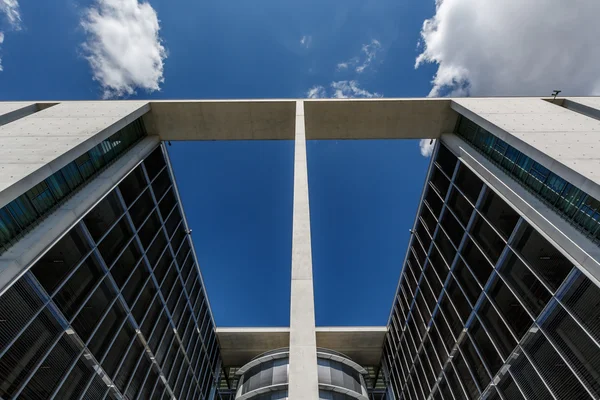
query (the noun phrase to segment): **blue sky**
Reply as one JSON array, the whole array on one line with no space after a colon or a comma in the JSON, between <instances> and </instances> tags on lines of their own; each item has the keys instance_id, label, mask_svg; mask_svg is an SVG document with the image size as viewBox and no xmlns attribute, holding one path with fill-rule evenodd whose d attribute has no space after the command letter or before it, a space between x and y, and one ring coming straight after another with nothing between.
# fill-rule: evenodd
<instances>
[{"instance_id":1,"label":"blue sky","mask_svg":"<svg viewBox=\"0 0 600 400\"><path fill-rule=\"evenodd\" d=\"M190 0L0 0L0 100L125 98L129 99L359 97L403 97L489 95L548 95L554 89L562 89L564 95L600 95L600 46L596 19L600 12L598 0L574 0L573 4L559 0L445 0L436 6L433 0L244 1ZM284 326L288 324L293 160L293 142L175 143L169 149L218 326ZM386 323L428 163L416 141L327 141L307 143L317 325L381 325Z\"/></svg>"}]
</instances>

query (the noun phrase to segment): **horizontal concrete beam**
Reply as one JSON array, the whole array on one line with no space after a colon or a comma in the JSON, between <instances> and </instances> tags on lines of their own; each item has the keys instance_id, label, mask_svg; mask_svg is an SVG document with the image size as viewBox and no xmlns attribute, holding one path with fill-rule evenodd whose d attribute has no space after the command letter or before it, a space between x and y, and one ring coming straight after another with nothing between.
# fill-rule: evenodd
<instances>
[{"instance_id":1,"label":"horizontal concrete beam","mask_svg":"<svg viewBox=\"0 0 600 400\"><path fill-rule=\"evenodd\" d=\"M245 364L255 357L267 351L280 348L285 348L289 346L289 328L270 328L217 328L216 332L220 344L224 367L238 367ZM381 358L384 339L388 328L384 327L316 327L316 334L317 347L327 348L344 354L363 367L379 365Z\"/></svg>"}]
</instances>

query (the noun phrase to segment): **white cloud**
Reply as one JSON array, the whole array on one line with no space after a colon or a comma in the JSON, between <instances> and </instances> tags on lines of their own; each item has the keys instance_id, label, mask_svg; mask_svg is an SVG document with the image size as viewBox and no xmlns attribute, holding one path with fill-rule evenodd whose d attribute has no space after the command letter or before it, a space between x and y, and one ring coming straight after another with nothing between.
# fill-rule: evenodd
<instances>
[{"instance_id":1,"label":"white cloud","mask_svg":"<svg viewBox=\"0 0 600 400\"><path fill-rule=\"evenodd\" d=\"M346 80L342 81L334 81L329 86L329 90L323 86L318 85L314 86L306 92L306 98L339 98L341 99L346 98L379 98L383 96L379 93L375 92L370 92L360 87L357 81L353 80L349 81Z\"/></svg>"},{"instance_id":2,"label":"white cloud","mask_svg":"<svg viewBox=\"0 0 600 400\"><path fill-rule=\"evenodd\" d=\"M598 16L600 12L600 0L503 0L436 0L436 16L424 22L421 33L424 50L417 58L415 68L428 62L437 64L438 68L433 80L430 96L451 95L457 96L466 95L550 95L553 89L561 89L563 95L600 95L600 42L598 38Z\"/></svg>"},{"instance_id":3,"label":"white cloud","mask_svg":"<svg viewBox=\"0 0 600 400\"><path fill-rule=\"evenodd\" d=\"M95 4L87 10L81 24L88 36L83 46L86 58L90 64L94 79L100 83L103 89L105 98L123 96L134 94L139 87L150 92L160 90L160 85L164 80L163 73L164 61L167 55L159 34L160 27L156 12L149 3L140 3L136 0L97 0Z\"/></svg>"},{"instance_id":4,"label":"white cloud","mask_svg":"<svg viewBox=\"0 0 600 400\"><path fill-rule=\"evenodd\" d=\"M430 157L432 155L435 145L435 140L429 139L421 139L419 143L420 151L422 156L426 157Z\"/></svg>"},{"instance_id":5,"label":"white cloud","mask_svg":"<svg viewBox=\"0 0 600 400\"><path fill-rule=\"evenodd\" d=\"M349 63L347 62L344 62L337 64L337 70L343 70L348 69L349 65Z\"/></svg>"},{"instance_id":6,"label":"white cloud","mask_svg":"<svg viewBox=\"0 0 600 400\"><path fill-rule=\"evenodd\" d=\"M307 91L306 93L306 97L311 99L318 98L325 98L327 97L325 88L322 86L316 85L318 86L314 86Z\"/></svg>"},{"instance_id":7,"label":"white cloud","mask_svg":"<svg viewBox=\"0 0 600 400\"><path fill-rule=\"evenodd\" d=\"M5 15L12 28L16 30L20 30L22 22L20 13L19 4L17 0L0 0L0 12Z\"/></svg>"},{"instance_id":8,"label":"white cloud","mask_svg":"<svg viewBox=\"0 0 600 400\"><path fill-rule=\"evenodd\" d=\"M363 73L373 62L378 54L381 50L381 44L378 40L374 39L369 43L362 45L361 50L360 56L354 57L344 62L337 64L337 70L345 70L349 68L349 67L353 67L355 72L359 73Z\"/></svg>"},{"instance_id":9,"label":"white cloud","mask_svg":"<svg viewBox=\"0 0 600 400\"><path fill-rule=\"evenodd\" d=\"M300 42L301 46L306 47L304 48L309 48L312 42L312 36L308 35L305 35L301 37Z\"/></svg>"},{"instance_id":10,"label":"white cloud","mask_svg":"<svg viewBox=\"0 0 600 400\"><path fill-rule=\"evenodd\" d=\"M331 83L331 87L334 91L332 97L337 98L378 98L383 96L378 93L374 92L370 92L364 89L360 88L357 81L353 80L349 81L339 81Z\"/></svg>"}]
</instances>

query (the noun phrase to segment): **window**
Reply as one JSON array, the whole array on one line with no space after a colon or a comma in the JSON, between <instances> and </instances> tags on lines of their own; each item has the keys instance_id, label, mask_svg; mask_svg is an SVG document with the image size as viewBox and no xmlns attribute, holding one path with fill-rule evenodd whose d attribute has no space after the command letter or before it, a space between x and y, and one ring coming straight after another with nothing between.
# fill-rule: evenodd
<instances>
[{"instance_id":1,"label":"window","mask_svg":"<svg viewBox=\"0 0 600 400\"><path fill-rule=\"evenodd\" d=\"M525 333L530 327L533 322L525 310L517 299L508 288L501 279L496 276L496 278L490 289L490 296L502 314L504 319L511 328L515 334L517 339L520 340Z\"/></svg>"}]
</instances>

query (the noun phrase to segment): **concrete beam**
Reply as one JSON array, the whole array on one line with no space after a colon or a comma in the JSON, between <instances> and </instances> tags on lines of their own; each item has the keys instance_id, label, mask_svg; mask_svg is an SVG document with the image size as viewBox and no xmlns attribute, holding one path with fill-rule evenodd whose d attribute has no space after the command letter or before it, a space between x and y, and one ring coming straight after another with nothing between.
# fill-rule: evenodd
<instances>
[{"instance_id":1,"label":"concrete beam","mask_svg":"<svg viewBox=\"0 0 600 400\"><path fill-rule=\"evenodd\" d=\"M149 134L159 135L162 141L193 140L294 140L295 108L295 101L285 100L259 100L255 101L159 101L151 103L152 112L145 116L144 122Z\"/></svg>"},{"instance_id":2,"label":"concrete beam","mask_svg":"<svg viewBox=\"0 0 600 400\"><path fill-rule=\"evenodd\" d=\"M438 138L441 134L453 131L457 120L458 114L451 109L451 100L447 99L372 99L368 100L305 100L305 107L307 139L312 140L335 139L411 139Z\"/></svg>"},{"instance_id":3,"label":"concrete beam","mask_svg":"<svg viewBox=\"0 0 600 400\"><path fill-rule=\"evenodd\" d=\"M290 331L289 400L319 400L319 393L317 367L315 323L311 239L307 165L304 105L304 101L296 101L294 178L293 220L291 290Z\"/></svg>"},{"instance_id":4,"label":"concrete beam","mask_svg":"<svg viewBox=\"0 0 600 400\"><path fill-rule=\"evenodd\" d=\"M265 352L276 349L289 347L290 328L284 327L280 328L217 328L216 333L219 341L224 367L238 367L244 365L255 357ZM387 327L383 326L377 327L315 327L317 348L324 348L336 351L344 354L363 367L380 365L383 346Z\"/></svg>"}]
</instances>

